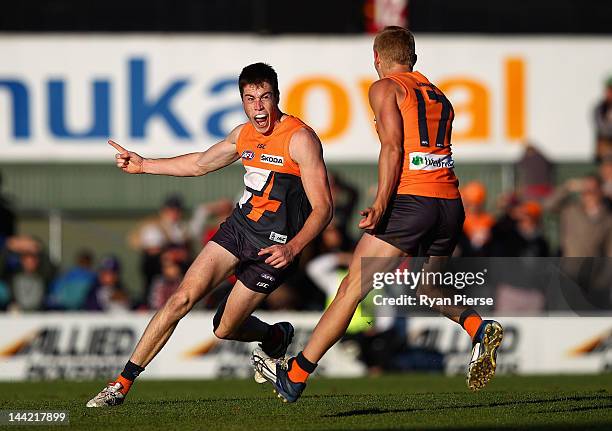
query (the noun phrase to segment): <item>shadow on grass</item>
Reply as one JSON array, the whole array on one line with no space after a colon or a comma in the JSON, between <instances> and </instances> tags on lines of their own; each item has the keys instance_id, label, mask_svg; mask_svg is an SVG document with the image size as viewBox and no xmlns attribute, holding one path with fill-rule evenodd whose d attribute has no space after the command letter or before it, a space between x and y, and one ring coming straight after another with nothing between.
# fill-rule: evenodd
<instances>
[{"instance_id":1,"label":"shadow on grass","mask_svg":"<svg viewBox=\"0 0 612 431\"><path fill-rule=\"evenodd\" d=\"M612 400L612 395L597 395L593 396L577 396L557 398L497 402L474 404L462 405L444 406L434 405L430 407L420 408L392 409L383 409L379 408L363 409L354 410L321 416L330 418L339 417L346 417L368 415L377 415L391 413L406 413L422 411L428 411L450 409L465 409L488 408L510 406L515 406L533 404L543 404L576 401L594 401L592 400L603 401ZM577 411L595 409L601 409L612 408L612 405L608 404L607 405L591 407L578 407L571 409L567 408L556 410L550 410L544 411L541 413L548 412Z\"/></svg>"}]
</instances>

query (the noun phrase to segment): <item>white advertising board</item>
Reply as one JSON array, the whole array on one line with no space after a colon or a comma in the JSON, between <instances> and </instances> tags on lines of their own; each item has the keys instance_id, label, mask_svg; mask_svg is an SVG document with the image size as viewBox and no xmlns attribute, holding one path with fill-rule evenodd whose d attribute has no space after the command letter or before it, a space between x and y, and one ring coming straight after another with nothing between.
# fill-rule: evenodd
<instances>
[{"instance_id":1,"label":"white advertising board","mask_svg":"<svg viewBox=\"0 0 612 431\"><path fill-rule=\"evenodd\" d=\"M117 374L123 367L150 318L148 314L111 315L91 313L48 314L0 315L0 380L109 378ZM498 372L512 374L599 373L612 370L612 320L608 317L526 317L500 319L505 328L505 336L498 358ZM167 345L142 374L142 378L171 379L234 377L249 377L252 372L248 357L257 343L243 343L217 340L212 334L212 313L193 313L182 320ZM444 368L448 374L463 374L470 356L471 342L463 330L456 324L439 317L417 317L408 320L408 341L411 348L437 352L442 355ZM341 343L328 352L317 370L318 375L341 377L361 376L366 373L365 367L357 358L358 352L353 345ZM303 348L320 316L316 313L260 313L260 318L272 322L289 320L296 326L296 334L290 350L295 353Z\"/></svg>"},{"instance_id":2,"label":"white advertising board","mask_svg":"<svg viewBox=\"0 0 612 431\"><path fill-rule=\"evenodd\" d=\"M367 99L367 88L374 79L371 36L333 37L302 37L146 35L1 35L0 40L0 114L0 161L112 161L113 150L105 144L110 137L145 156L168 156L206 149L244 120L236 80L243 66L260 60L274 66L279 74L282 108L313 126L323 141L328 162L376 162L379 148ZM475 161L513 161L521 154L524 141L533 140L552 160L584 161L593 158L592 108L603 94L603 80L612 73L612 63L606 53L612 52L612 38L490 37L437 37L416 35L418 59L417 68L446 93L456 112L452 139L456 163Z\"/></svg>"}]
</instances>

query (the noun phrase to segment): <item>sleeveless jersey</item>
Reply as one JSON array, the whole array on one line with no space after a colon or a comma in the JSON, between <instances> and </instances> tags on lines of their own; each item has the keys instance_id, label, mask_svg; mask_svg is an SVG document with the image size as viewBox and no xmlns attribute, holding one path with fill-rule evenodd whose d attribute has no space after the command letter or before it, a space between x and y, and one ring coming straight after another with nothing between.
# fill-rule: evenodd
<instances>
[{"instance_id":1,"label":"sleeveless jersey","mask_svg":"<svg viewBox=\"0 0 612 431\"><path fill-rule=\"evenodd\" d=\"M397 190L397 194L406 194L449 199L459 198L458 180L453 171L454 163L451 150L451 130L454 113L452 106L444 94L419 72L408 72L391 75L385 78L391 79L405 89L406 97L399 108L403 119L403 148L404 154L402 171Z\"/></svg>"},{"instance_id":2,"label":"sleeveless jersey","mask_svg":"<svg viewBox=\"0 0 612 431\"><path fill-rule=\"evenodd\" d=\"M294 133L303 128L311 129L296 117L286 116L274 129L270 135L264 135L256 131L251 123L246 123L241 130L236 145L246 172L244 176L245 190L231 217L244 228L244 235L253 245L263 248L275 244L284 244L299 232L311 211L311 207L302 184L299 167L291 158L289 151L290 140Z\"/></svg>"}]
</instances>

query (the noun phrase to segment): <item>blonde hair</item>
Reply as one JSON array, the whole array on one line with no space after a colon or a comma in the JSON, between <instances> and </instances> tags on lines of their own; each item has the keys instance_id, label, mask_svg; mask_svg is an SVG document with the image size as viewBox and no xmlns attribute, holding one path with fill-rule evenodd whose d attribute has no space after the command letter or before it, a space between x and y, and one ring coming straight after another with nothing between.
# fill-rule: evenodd
<instances>
[{"instance_id":1,"label":"blonde hair","mask_svg":"<svg viewBox=\"0 0 612 431\"><path fill-rule=\"evenodd\" d=\"M376 37L374 43L374 49L378 54L383 62L387 64L397 64L413 66L416 62L416 58L414 37L410 31L402 27L396 26L388 26L379 32Z\"/></svg>"}]
</instances>

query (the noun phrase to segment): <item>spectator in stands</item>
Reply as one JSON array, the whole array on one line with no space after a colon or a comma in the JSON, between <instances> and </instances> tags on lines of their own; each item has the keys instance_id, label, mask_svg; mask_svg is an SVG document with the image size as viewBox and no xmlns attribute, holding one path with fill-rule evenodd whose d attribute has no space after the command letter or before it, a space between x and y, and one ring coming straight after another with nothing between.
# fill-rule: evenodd
<instances>
[{"instance_id":1,"label":"spectator in stands","mask_svg":"<svg viewBox=\"0 0 612 431\"><path fill-rule=\"evenodd\" d=\"M466 215L463 230L463 236L459 242L460 255L465 256L481 256L486 254L486 248L491 238L491 229L495 222L494 217L485 210L486 194L486 189L484 185L477 181L472 181L462 188L461 193Z\"/></svg>"},{"instance_id":2,"label":"spectator in stands","mask_svg":"<svg viewBox=\"0 0 612 431\"><path fill-rule=\"evenodd\" d=\"M9 305L11 301L11 294L9 285L4 281L5 280L0 279L0 311L4 311Z\"/></svg>"},{"instance_id":3,"label":"spectator in stands","mask_svg":"<svg viewBox=\"0 0 612 431\"><path fill-rule=\"evenodd\" d=\"M487 252L489 256L502 257L544 257L549 255L549 245L542 232L541 225L542 207L537 201L528 201L520 204L508 201L510 205L491 229L491 240L488 247Z\"/></svg>"},{"instance_id":4,"label":"spectator in stands","mask_svg":"<svg viewBox=\"0 0 612 431\"><path fill-rule=\"evenodd\" d=\"M200 247L210 239L221 223L231 212L234 206L233 202L227 199L223 199L198 205L194 211L190 220L185 220L185 209L182 198L178 195L171 195L164 202L157 216L142 223L131 235L130 242L133 247L141 251L141 268L145 285L145 301L150 298L150 289L154 278L162 272L161 255L171 249L176 261L184 272L191 262L191 254L192 246Z\"/></svg>"},{"instance_id":5,"label":"spectator in stands","mask_svg":"<svg viewBox=\"0 0 612 431\"><path fill-rule=\"evenodd\" d=\"M554 181L554 166L533 144L528 143L525 148L523 155L515 165L515 169L518 191L523 199L540 201L552 193Z\"/></svg>"},{"instance_id":6,"label":"spectator in stands","mask_svg":"<svg viewBox=\"0 0 612 431\"><path fill-rule=\"evenodd\" d=\"M355 213L355 209L359 199L359 193L357 188L346 182L336 173L329 172L329 177L330 187L334 204L334 222L342 237L343 247L352 246L353 241L349 232L349 225L351 218Z\"/></svg>"},{"instance_id":7,"label":"spectator in stands","mask_svg":"<svg viewBox=\"0 0 612 431\"><path fill-rule=\"evenodd\" d=\"M171 250L168 250L162 254L161 260L162 272L154 278L150 290L149 288L150 294L148 301L149 307L154 310L160 309L166 302L179 286L183 278L184 271L180 264L176 260Z\"/></svg>"},{"instance_id":8,"label":"spectator in stands","mask_svg":"<svg viewBox=\"0 0 612 431\"><path fill-rule=\"evenodd\" d=\"M586 302L591 307L605 307L611 302L612 268L607 259L596 259L612 256L612 214L605 204L602 189L601 179L594 174L583 178L571 179L559 188L548 203L550 208L560 213L560 240L562 256L572 259L561 259L561 269L570 283L562 282L561 289L568 304L579 307ZM572 194L578 194L578 199L572 199Z\"/></svg>"},{"instance_id":9,"label":"spectator in stands","mask_svg":"<svg viewBox=\"0 0 612 431\"><path fill-rule=\"evenodd\" d=\"M354 246L350 238L344 235L342 230L339 225L338 220L334 217L330 223L317 238L313 245L313 253L302 257L298 271L288 279L287 283L293 287L298 297L297 303L302 309L313 310L321 310L324 306L329 295L329 291L322 285L318 276L326 278L328 273L335 273L334 265L327 271L323 271L327 274L321 274L311 270L313 262L335 262L338 259L351 255ZM336 284L332 289L338 288ZM317 273L317 277L312 276ZM318 267L316 263L313 266ZM326 263L322 265L326 267Z\"/></svg>"},{"instance_id":10,"label":"spectator in stands","mask_svg":"<svg viewBox=\"0 0 612 431\"><path fill-rule=\"evenodd\" d=\"M45 265L42 262L41 252L28 252L20 253L20 269L11 276L10 286L11 290L12 302L9 307L10 310L19 311L40 311L45 309L45 301L47 292L47 288L50 280L50 273L46 271Z\"/></svg>"},{"instance_id":11,"label":"spectator in stands","mask_svg":"<svg viewBox=\"0 0 612 431\"><path fill-rule=\"evenodd\" d=\"M583 178L569 180L557 189L553 195L546 201L546 208L560 213L560 243L563 256L572 257L599 256L612 256L612 214L605 204L601 181L597 175L590 175ZM579 199L573 199L572 194L579 194Z\"/></svg>"},{"instance_id":12,"label":"spectator in stands","mask_svg":"<svg viewBox=\"0 0 612 431\"><path fill-rule=\"evenodd\" d=\"M306 271L309 277L314 281L316 285L325 295L327 304L331 301L335 295L340 282L348 270L348 266L352 255L351 251L342 247L342 235L335 223L335 218L331 223L326 227L322 233L321 253L306 264Z\"/></svg>"},{"instance_id":13,"label":"spectator in stands","mask_svg":"<svg viewBox=\"0 0 612 431\"><path fill-rule=\"evenodd\" d=\"M612 75L606 82L605 94L603 99L596 105L594 112L594 116L596 136L596 160L601 160L605 155L612 154Z\"/></svg>"},{"instance_id":14,"label":"spectator in stands","mask_svg":"<svg viewBox=\"0 0 612 431\"><path fill-rule=\"evenodd\" d=\"M549 247L548 242L542 232L541 226L542 208L538 202L534 201L526 201L517 207L516 216L517 223L516 228L519 239L519 245L517 248L516 256L529 257L545 257L549 255Z\"/></svg>"},{"instance_id":15,"label":"spectator in stands","mask_svg":"<svg viewBox=\"0 0 612 431\"><path fill-rule=\"evenodd\" d=\"M228 199L218 199L220 200L199 204L194 211L190 223L190 232L194 239L199 239L199 245L203 246L212 238L219 228L220 224L230 215L234 208L234 203Z\"/></svg>"},{"instance_id":16,"label":"spectator in stands","mask_svg":"<svg viewBox=\"0 0 612 431\"><path fill-rule=\"evenodd\" d=\"M183 220L184 208L182 198L178 195L171 195L164 202L156 218L145 221L131 236L131 242L133 246L141 251L141 268L144 284L144 298L149 298L149 289L155 276L161 273L161 256L165 249L171 246L183 249L184 264L188 265L191 237L188 224Z\"/></svg>"},{"instance_id":17,"label":"spectator in stands","mask_svg":"<svg viewBox=\"0 0 612 431\"><path fill-rule=\"evenodd\" d=\"M604 197L604 201L608 209L612 211L612 153L603 157L600 163L598 172L601 179L602 185L602 192Z\"/></svg>"},{"instance_id":18,"label":"spectator in stands","mask_svg":"<svg viewBox=\"0 0 612 431\"><path fill-rule=\"evenodd\" d=\"M2 192L2 175L0 171L0 281L4 279L4 286L8 290L7 277L15 269L19 267L19 257L10 246L11 239L16 237L16 217L10 201ZM0 304L3 302L0 299ZM3 305L0 305L1 310Z\"/></svg>"},{"instance_id":19,"label":"spectator in stands","mask_svg":"<svg viewBox=\"0 0 612 431\"><path fill-rule=\"evenodd\" d=\"M2 194L2 175L0 172L0 250L5 247L5 243L9 237L16 235L16 219L15 214L11 206L10 202L8 198Z\"/></svg>"},{"instance_id":20,"label":"spectator in stands","mask_svg":"<svg viewBox=\"0 0 612 431\"><path fill-rule=\"evenodd\" d=\"M128 311L131 307L130 301L122 284L120 276L120 262L115 256L109 256L103 259L98 269L98 274L96 287L92 290L88 298L86 306L88 310L115 312Z\"/></svg>"},{"instance_id":21,"label":"spectator in stands","mask_svg":"<svg viewBox=\"0 0 612 431\"><path fill-rule=\"evenodd\" d=\"M76 265L68 270L54 281L51 286L47 303L49 309L68 310L79 310L85 308L85 303L96 283L97 275L93 268L93 254L90 250L84 249L79 251L76 257Z\"/></svg>"},{"instance_id":22,"label":"spectator in stands","mask_svg":"<svg viewBox=\"0 0 612 431\"><path fill-rule=\"evenodd\" d=\"M15 273L21 270L21 255L26 253L37 254L42 253L42 247L40 242L30 236L24 235L10 236L4 244L4 248L0 248L0 277L7 280Z\"/></svg>"}]
</instances>

